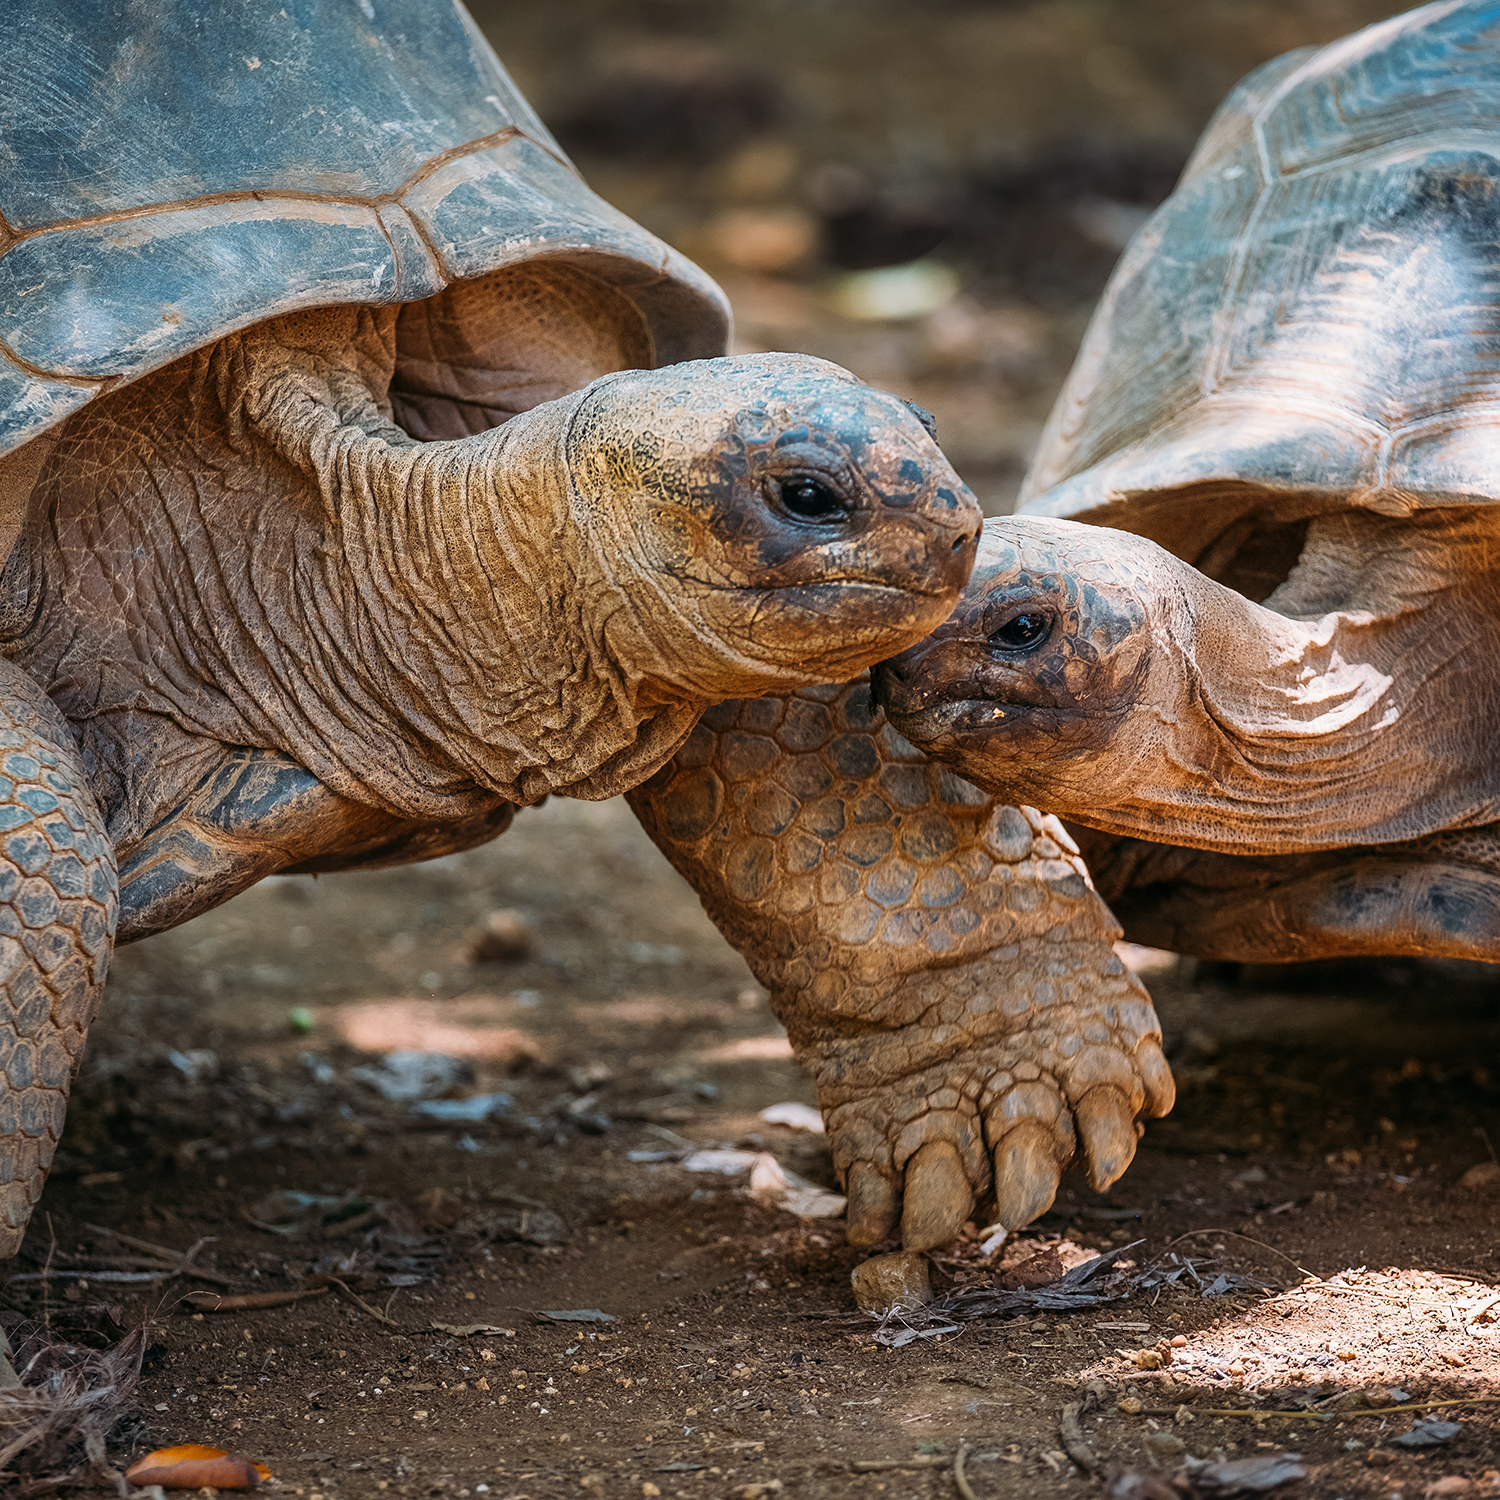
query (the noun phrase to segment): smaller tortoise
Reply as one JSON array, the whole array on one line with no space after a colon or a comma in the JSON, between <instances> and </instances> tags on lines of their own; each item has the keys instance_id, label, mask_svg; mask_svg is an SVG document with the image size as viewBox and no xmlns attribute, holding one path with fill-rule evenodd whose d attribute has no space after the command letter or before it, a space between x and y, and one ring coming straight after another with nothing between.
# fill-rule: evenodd
<instances>
[{"instance_id":1,"label":"smaller tortoise","mask_svg":"<svg viewBox=\"0 0 1500 1500\"><path fill-rule=\"evenodd\" d=\"M988 525L975 577L952 621L879 672L878 695L901 732L981 785L1100 831L1081 840L1097 881L1134 939L1206 956L1264 962L1352 954L1410 954L1500 961L1500 777L1492 743L1500 694L1500 275L1500 9L1489 3L1440 3L1266 65L1238 86L1207 129L1177 189L1125 252L1050 421L1018 516Z\"/></svg>"},{"instance_id":2,"label":"smaller tortoise","mask_svg":"<svg viewBox=\"0 0 1500 1500\"><path fill-rule=\"evenodd\" d=\"M913 410L825 362L787 354L712 358L727 331L721 298L703 275L584 190L458 7L414 0L366 26L343 1L309 0L297 17L162 1L139 36L135 10L100 19L84 4L34 6L0 38L0 110L20 119L34 100L88 91L15 135L0 180L0 795L0 1256L15 1253L44 1180L113 944L177 925L273 872L371 867L434 856L494 837L520 807L554 793L600 799L638 785L675 755L709 704L850 677L934 627L951 609L971 566L980 513ZM118 124L70 142L64 127L84 116ZM322 126L322 98L340 100L338 129ZM60 79L45 72L58 55L77 63Z\"/></svg>"}]
</instances>

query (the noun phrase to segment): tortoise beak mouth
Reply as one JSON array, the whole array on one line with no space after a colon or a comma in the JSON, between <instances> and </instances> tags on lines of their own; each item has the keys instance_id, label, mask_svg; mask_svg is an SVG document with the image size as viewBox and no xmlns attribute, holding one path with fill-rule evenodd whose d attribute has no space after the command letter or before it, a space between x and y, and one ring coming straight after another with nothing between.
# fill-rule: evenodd
<instances>
[{"instance_id":1,"label":"tortoise beak mouth","mask_svg":"<svg viewBox=\"0 0 1500 1500\"><path fill-rule=\"evenodd\" d=\"M788 661L808 661L816 656L833 678L840 670L854 676L887 650L920 639L942 622L954 604L955 591L923 590L857 574L770 585L759 592L762 601L739 631L762 655ZM729 600L735 618L744 618L742 597Z\"/></svg>"},{"instance_id":2,"label":"tortoise beak mouth","mask_svg":"<svg viewBox=\"0 0 1500 1500\"><path fill-rule=\"evenodd\" d=\"M923 587L919 585L892 582L889 578L872 572L850 571L824 573L809 582L796 581L770 585L769 591L779 593L796 590L812 593L824 590L831 592L837 589L867 590L873 594L945 601L950 608L957 595L957 589L949 586Z\"/></svg>"},{"instance_id":3,"label":"tortoise beak mouth","mask_svg":"<svg viewBox=\"0 0 1500 1500\"><path fill-rule=\"evenodd\" d=\"M940 636L928 638L872 669L872 697L904 735L916 741L946 740L958 732L992 734L1029 721L1033 710L1049 707L1031 675L995 655L984 637Z\"/></svg>"}]
</instances>

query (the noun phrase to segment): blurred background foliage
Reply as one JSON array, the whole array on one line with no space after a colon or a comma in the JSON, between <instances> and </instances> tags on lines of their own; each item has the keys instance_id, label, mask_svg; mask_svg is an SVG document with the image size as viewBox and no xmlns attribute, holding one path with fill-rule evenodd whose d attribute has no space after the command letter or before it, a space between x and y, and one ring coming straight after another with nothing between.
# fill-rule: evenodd
<instances>
[{"instance_id":1,"label":"blurred background foliage","mask_svg":"<svg viewBox=\"0 0 1500 1500\"><path fill-rule=\"evenodd\" d=\"M735 302L739 348L807 350L934 410L944 446L991 514L1008 510L1048 409L1072 359L1089 313L1121 248L1171 187L1196 137L1225 92L1254 65L1293 48L1325 43L1393 13L1389 0L718 0L469 0L478 20L521 86L596 190L713 272Z\"/></svg>"}]
</instances>

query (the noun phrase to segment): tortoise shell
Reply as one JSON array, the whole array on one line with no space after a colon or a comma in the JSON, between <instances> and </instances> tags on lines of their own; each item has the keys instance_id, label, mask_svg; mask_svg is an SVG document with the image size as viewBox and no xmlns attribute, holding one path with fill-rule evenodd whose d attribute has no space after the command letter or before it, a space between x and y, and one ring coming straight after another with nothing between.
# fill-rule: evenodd
<instances>
[{"instance_id":1,"label":"tortoise shell","mask_svg":"<svg viewBox=\"0 0 1500 1500\"><path fill-rule=\"evenodd\" d=\"M726 300L705 274L592 193L513 85L492 49L457 0L287 0L286 5L226 5L214 0L13 0L0 48L0 455L21 446L100 394L247 325L296 309L345 303L394 304L429 298L451 284L535 258L566 259L616 287L641 313L656 365L724 353L729 325Z\"/></svg>"},{"instance_id":2,"label":"tortoise shell","mask_svg":"<svg viewBox=\"0 0 1500 1500\"><path fill-rule=\"evenodd\" d=\"M1398 516L1426 506L1493 500L1500 489L1500 4L1441 0L1320 49L1303 49L1265 64L1238 85L1211 121L1175 190L1129 244L1105 291L1023 487L1019 511L1091 521L1147 535L1218 577L1229 571L1236 550L1252 541L1264 552L1265 529L1351 504Z\"/></svg>"}]
</instances>

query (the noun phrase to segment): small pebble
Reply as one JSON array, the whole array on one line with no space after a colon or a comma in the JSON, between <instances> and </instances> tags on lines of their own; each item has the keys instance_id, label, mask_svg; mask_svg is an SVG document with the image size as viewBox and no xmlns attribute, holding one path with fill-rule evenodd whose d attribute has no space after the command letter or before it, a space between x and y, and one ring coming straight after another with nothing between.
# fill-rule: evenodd
<instances>
[{"instance_id":1,"label":"small pebble","mask_svg":"<svg viewBox=\"0 0 1500 1500\"><path fill-rule=\"evenodd\" d=\"M1420 1448L1436 1446L1450 1441L1463 1431L1462 1424L1433 1420L1417 1421L1411 1429L1390 1439L1391 1445L1406 1448Z\"/></svg>"},{"instance_id":2,"label":"small pebble","mask_svg":"<svg viewBox=\"0 0 1500 1500\"><path fill-rule=\"evenodd\" d=\"M1189 1342L1185 1335L1179 1334L1170 1339L1171 1348L1185 1348Z\"/></svg>"},{"instance_id":3,"label":"small pebble","mask_svg":"<svg viewBox=\"0 0 1500 1500\"><path fill-rule=\"evenodd\" d=\"M1168 1431L1148 1432L1143 1439L1146 1446L1158 1457L1166 1457L1175 1456L1184 1452L1186 1445L1183 1439Z\"/></svg>"},{"instance_id":4,"label":"small pebble","mask_svg":"<svg viewBox=\"0 0 1500 1500\"><path fill-rule=\"evenodd\" d=\"M879 1314L893 1308L912 1309L925 1305L933 1297L927 1258L919 1252L904 1251L873 1257L856 1266L851 1274L856 1302L861 1310Z\"/></svg>"},{"instance_id":5,"label":"small pebble","mask_svg":"<svg viewBox=\"0 0 1500 1500\"><path fill-rule=\"evenodd\" d=\"M1464 1477L1456 1475L1449 1475L1440 1478L1428 1485L1424 1493L1424 1500L1445 1500L1449 1497L1466 1496L1472 1491L1472 1481Z\"/></svg>"},{"instance_id":6,"label":"small pebble","mask_svg":"<svg viewBox=\"0 0 1500 1500\"><path fill-rule=\"evenodd\" d=\"M1128 1396L1120 1399L1117 1404L1120 1411L1132 1415L1137 1414L1143 1409L1143 1403L1138 1397Z\"/></svg>"},{"instance_id":7,"label":"small pebble","mask_svg":"<svg viewBox=\"0 0 1500 1500\"><path fill-rule=\"evenodd\" d=\"M514 909L506 908L493 911L487 917L483 929L474 942L471 951L471 960L475 963L513 962L528 956L533 946L534 936L532 929L524 914Z\"/></svg>"}]
</instances>

